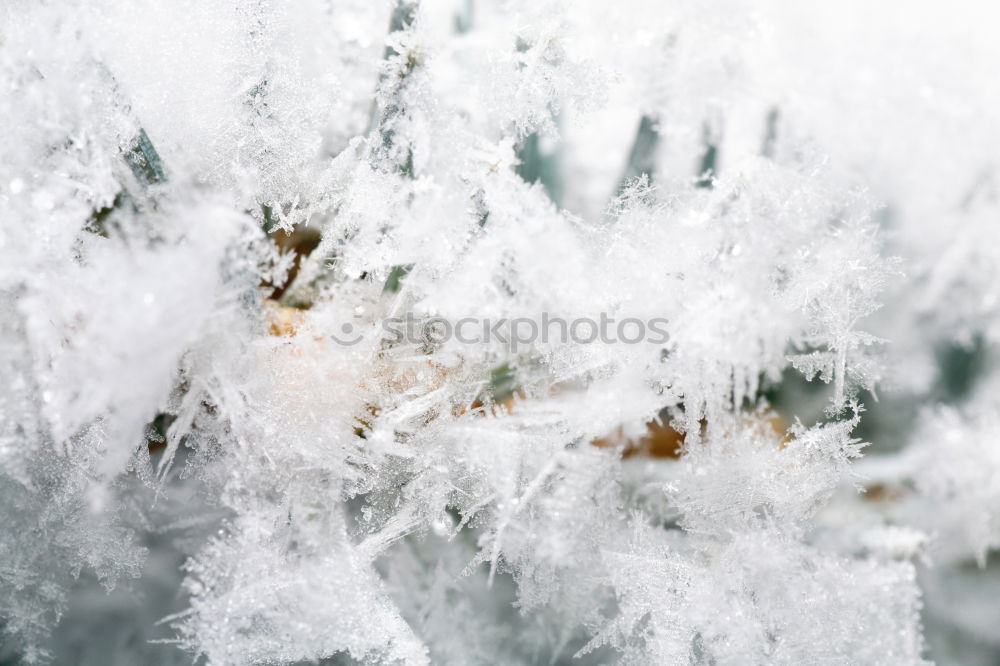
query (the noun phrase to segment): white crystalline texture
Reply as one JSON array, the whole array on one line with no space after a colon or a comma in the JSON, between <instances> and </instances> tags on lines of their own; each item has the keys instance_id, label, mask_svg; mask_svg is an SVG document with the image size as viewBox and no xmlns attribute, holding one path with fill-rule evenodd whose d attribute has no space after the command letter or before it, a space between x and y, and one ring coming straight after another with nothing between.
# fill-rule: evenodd
<instances>
[{"instance_id":1,"label":"white crystalline texture","mask_svg":"<svg viewBox=\"0 0 1000 666\"><path fill-rule=\"evenodd\" d=\"M1000 225L995 18L976 3L826 3L665 0L265 0L36 3L12 0L0 9L0 664L328 664L990 664L999 660L996 555L1000 545L1000 363ZM478 342L434 332L388 336L387 322L407 317L500 332ZM603 317L644 332L635 344L587 336ZM567 322L566 334L513 340L510 327L536 325L541 315Z\"/></svg>"}]
</instances>

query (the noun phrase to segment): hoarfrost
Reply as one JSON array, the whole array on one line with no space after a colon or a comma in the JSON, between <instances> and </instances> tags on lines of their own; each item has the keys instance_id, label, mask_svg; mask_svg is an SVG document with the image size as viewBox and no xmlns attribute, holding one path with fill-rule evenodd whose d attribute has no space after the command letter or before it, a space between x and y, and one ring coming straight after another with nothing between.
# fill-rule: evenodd
<instances>
[{"instance_id":1,"label":"hoarfrost","mask_svg":"<svg viewBox=\"0 0 1000 666\"><path fill-rule=\"evenodd\" d=\"M870 25L856 26L826 7L816 21L794 3L508 0L111 3L13 3L0 8L0 300L0 608L4 660L40 663L67 659L67 638L94 581L140 602L143 588L175 590L172 600L115 624L126 640L93 647L94 663L201 660L214 665L317 663L919 664L953 660L954 636L975 638L985 664L997 639L968 619L944 620L957 605L948 582L971 561L987 572L1000 539L996 383L996 128L984 121L1000 98L992 79L993 37L964 5L946 20L920 9L872 10ZM543 318L557 333L520 338ZM417 336L386 326L417 321ZM159 629L140 624L155 612Z\"/></svg>"}]
</instances>

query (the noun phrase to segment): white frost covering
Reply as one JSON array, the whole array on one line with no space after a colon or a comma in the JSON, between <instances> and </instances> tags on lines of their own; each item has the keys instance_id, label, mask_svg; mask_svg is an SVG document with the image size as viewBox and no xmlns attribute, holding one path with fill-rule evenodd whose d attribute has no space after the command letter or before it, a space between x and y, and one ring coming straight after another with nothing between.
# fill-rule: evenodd
<instances>
[{"instance_id":1,"label":"white frost covering","mask_svg":"<svg viewBox=\"0 0 1000 666\"><path fill-rule=\"evenodd\" d=\"M494 0L108 1L43 3L14 0L0 7L0 600L1 659L59 660L85 583L174 586L161 614L168 642L151 644L145 627L100 664L203 661L214 666L311 663L925 664L936 655L925 645L919 570L987 564L1000 543L1000 411L989 380L967 394L943 395L934 356L943 348L979 349L979 374L992 375L1000 330L997 156L1000 152L994 36L971 1L940 9L852 2L808 10L798 2ZM554 339L523 344L384 340L380 323L406 314L455 320L539 317L664 319L669 341L628 345ZM860 433L884 386L898 393L865 434L877 445L900 402L921 415L890 448L863 460ZM652 422L684 436L677 457L624 456ZM932 619L957 606L944 575L929 580ZM318 234L318 246L300 257L277 248L288 232ZM947 628L995 646L986 624L959 619Z\"/></svg>"}]
</instances>

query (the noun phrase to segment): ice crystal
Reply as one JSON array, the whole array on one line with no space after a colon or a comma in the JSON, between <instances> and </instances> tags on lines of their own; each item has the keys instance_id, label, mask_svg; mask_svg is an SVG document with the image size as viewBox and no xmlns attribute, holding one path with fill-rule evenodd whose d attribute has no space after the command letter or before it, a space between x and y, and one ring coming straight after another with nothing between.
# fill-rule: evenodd
<instances>
[{"instance_id":1,"label":"ice crystal","mask_svg":"<svg viewBox=\"0 0 1000 666\"><path fill-rule=\"evenodd\" d=\"M986 121L1000 98L990 66L997 51L986 21L964 6L947 17L906 5L804 9L797 3L522 0L345 0L14 3L0 7L0 417L0 661L15 663L398 664L918 664L996 658L996 636L956 610L977 579L986 588L1000 536L995 348L998 341L996 128Z\"/></svg>"}]
</instances>

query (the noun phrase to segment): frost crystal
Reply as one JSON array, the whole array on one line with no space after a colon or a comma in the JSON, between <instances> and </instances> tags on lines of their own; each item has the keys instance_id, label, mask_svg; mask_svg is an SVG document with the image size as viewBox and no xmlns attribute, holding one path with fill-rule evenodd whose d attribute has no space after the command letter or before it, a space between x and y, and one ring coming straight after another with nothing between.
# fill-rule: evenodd
<instances>
[{"instance_id":1,"label":"frost crystal","mask_svg":"<svg viewBox=\"0 0 1000 666\"><path fill-rule=\"evenodd\" d=\"M898 2L805 9L800 3L668 0L350 0L13 3L0 7L0 546L0 662L99 664L664 664L995 664L1000 526L998 232L997 130L994 34L971 4L940 13Z\"/></svg>"}]
</instances>

